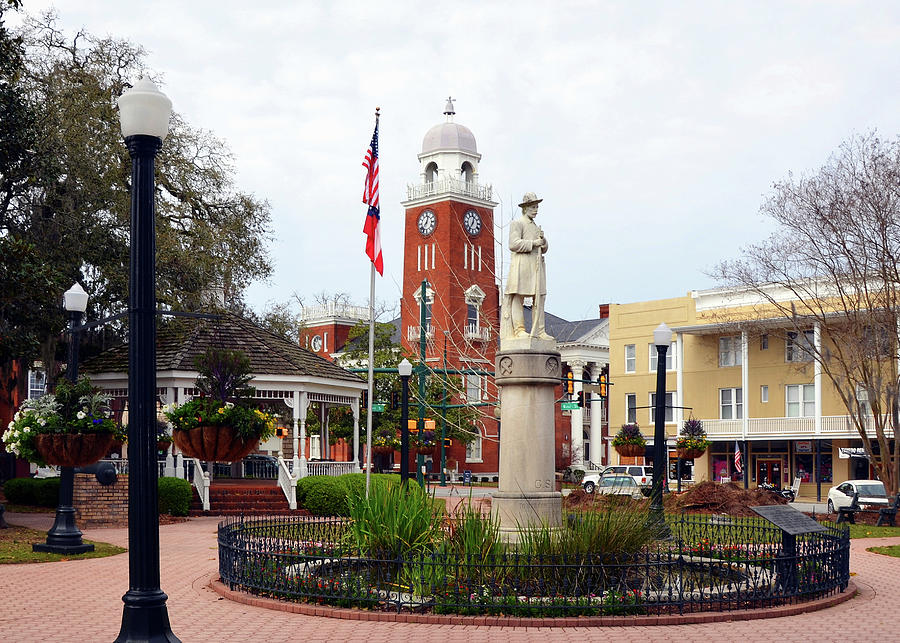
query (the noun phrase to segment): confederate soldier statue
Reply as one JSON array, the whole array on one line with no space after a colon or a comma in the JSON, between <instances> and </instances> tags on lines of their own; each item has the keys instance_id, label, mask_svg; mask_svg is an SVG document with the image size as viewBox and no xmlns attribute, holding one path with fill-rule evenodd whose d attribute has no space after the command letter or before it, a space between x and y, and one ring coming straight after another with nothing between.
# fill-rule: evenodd
<instances>
[{"instance_id":1,"label":"confederate soldier statue","mask_svg":"<svg viewBox=\"0 0 900 643\"><path fill-rule=\"evenodd\" d=\"M523 338L532 337L544 340L554 340L545 330L544 302L546 297L546 274L544 256L548 248L548 243L541 229L534 221L538 211L538 204L542 201L532 192L527 192L519 205L522 209L522 216L512 222L510 226L509 243L511 254L510 267L506 289L501 332L501 338ZM533 298L531 329L526 331L524 317L524 301L527 296Z\"/></svg>"}]
</instances>

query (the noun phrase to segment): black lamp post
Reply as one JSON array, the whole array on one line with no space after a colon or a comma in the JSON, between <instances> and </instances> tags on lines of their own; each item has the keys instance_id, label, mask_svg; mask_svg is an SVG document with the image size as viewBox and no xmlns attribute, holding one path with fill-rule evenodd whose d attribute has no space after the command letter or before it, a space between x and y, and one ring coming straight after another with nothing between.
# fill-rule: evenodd
<instances>
[{"instance_id":1,"label":"black lamp post","mask_svg":"<svg viewBox=\"0 0 900 643\"><path fill-rule=\"evenodd\" d=\"M82 533L76 525L75 510L73 506L74 484L74 467L66 466L61 468L59 497L54 524L48 532L46 542L33 544L33 551L66 554L78 554L94 551L94 545L83 543ZM74 384L78 374L78 333L80 329L82 317L87 305L88 295L77 282L64 295L64 305L69 317L69 346L66 373L67 379Z\"/></svg>"},{"instance_id":2,"label":"black lamp post","mask_svg":"<svg viewBox=\"0 0 900 643\"><path fill-rule=\"evenodd\" d=\"M654 342L657 352L657 380L655 406L654 459L652 482L651 501L649 509L648 524L657 530L659 536L664 537L670 533L665 521L662 501L664 477L667 473L666 435L665 429L666 395L666 355L671 343L672 333L666 324L662 323L654 331Z\"/></svg>"},{"instance_id":3,"label":"black lamp post","mask_svg":"<svg viewBox=\"0 0 900 643\"><path fill-rule=\"evenodd\" d=\"M401 408L401 464L400 468L401 484L405 484L409 477L409 438L408 417L409 395L409 379L412 373L412 365L405 357L398 366L398 372L401 378L402 389Z\"/></svg>"},{"instance_id":4,"label":"black lamp post","mask_svg":"<svg viewBox=\"0 0 900 643\"><path fill-rule=\"evenodd\" d=\"M129 483L129 589L123 597L124 609L117 643L129 641L180 641L171 631L166 605L167 596L160 588L160 578L156 438L156 380L155 213L154 190L155 157L167 133L172 103L149 79L143 78L118 99L122 133L132 161L131 188L131 237L129 317L129 412L128 435Z\"/></svg>"}]
</instances>

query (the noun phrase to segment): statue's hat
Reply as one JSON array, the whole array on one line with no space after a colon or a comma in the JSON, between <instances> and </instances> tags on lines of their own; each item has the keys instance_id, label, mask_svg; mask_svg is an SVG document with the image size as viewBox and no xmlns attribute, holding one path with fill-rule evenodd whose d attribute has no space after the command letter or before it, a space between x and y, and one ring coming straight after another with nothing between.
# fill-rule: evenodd
<instances>
[{"instance_id":1,"label":"statue's hat","mask_svg":"<svg viewBox=\"0 0 900 643\"><path fill-rule=\"evenodd\" d=\"M523 207L530 204L536 204L542 202L543 199L539 199L534 192L528 192L524 194L522 202L519 205L519 207Z\"/></svg>"}]
</instances>

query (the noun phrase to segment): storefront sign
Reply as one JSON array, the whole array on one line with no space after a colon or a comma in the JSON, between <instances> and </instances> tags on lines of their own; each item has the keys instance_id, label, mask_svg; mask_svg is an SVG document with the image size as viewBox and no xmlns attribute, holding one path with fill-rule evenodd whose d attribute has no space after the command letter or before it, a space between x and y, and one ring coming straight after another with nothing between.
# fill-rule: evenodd
<instances>
[{"instance_id":1,"label":"storefront sign","mask_svg":"<svg viewBox=\"0 0 900 643\"><path fill-rule=\"evenodd\" d=\"M812 453L812 441L795 441L795 453Z\"/></svg>"},{"instance_id":2,"label":"storefront sign","mask_svg":"<svg viewBox=\"0 0 900 643\"><path fill-rule=\"evenodd\" d=\"M839 459L848 459L853 457L864 458L869 458L864 448L859 448L839 447Z\"/></svg>"}]
</instances>

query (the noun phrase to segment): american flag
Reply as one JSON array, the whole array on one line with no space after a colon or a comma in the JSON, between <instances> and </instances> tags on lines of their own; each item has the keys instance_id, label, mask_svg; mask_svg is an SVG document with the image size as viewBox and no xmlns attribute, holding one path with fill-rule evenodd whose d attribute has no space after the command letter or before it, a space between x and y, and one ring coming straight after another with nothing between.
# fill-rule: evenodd
<instances>
[{"instance_id":1,"label":"american flag","mask_svg":"<svg viewBox=\"0 0 900 643\"><path fill-rule=\"evenodd\" d=\"M734 465L735 469L737 473L742 473L742 454L737 441L735 442Z\"/></svg>"},{"instance_id":2,"label":"american flag","mask_svg":"<svg viewBox=\"0 0 900 643\"><path fill-rule=\"evenodd\" d=\"M378 149L378 117L376 113L376 124L372 139L364 160L362 164L367 170L362 201L369 206L363 232L367 235L366 246L366 253L374 265L379 274L383 276L383 261L380 237L379 176Z\"/></svg>"}]
</instances>

